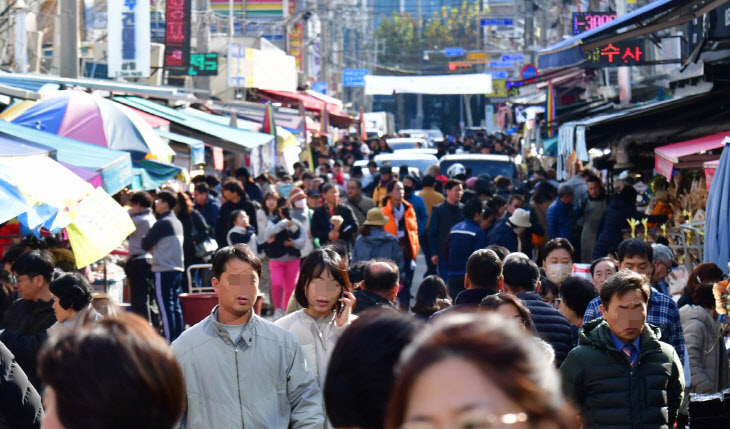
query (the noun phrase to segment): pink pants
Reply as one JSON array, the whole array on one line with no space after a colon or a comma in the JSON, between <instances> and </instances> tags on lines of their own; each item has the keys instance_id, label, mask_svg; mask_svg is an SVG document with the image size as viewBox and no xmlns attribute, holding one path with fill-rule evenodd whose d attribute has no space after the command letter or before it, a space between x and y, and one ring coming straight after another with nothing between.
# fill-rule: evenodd
<instances>
[{"instance_id":1,"label":"pink pants","mask_svg":"<svg viewBox=\"0 0 730 429\"><path fill-rule=\"evenodd\" d=\"M295 288L299 276L300 260L296 259L291 261L283 261L269 260L269 266L271 277L271 295L274 307L285 311L291 295Z\"/></svg>"}]
</instances>

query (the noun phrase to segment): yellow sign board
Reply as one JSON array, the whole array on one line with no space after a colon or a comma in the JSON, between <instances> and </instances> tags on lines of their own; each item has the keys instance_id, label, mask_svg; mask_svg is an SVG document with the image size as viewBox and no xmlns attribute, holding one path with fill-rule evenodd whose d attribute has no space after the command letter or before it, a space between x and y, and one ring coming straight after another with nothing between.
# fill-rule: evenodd
<instances>
[{"instance_id":1,"label":"yellow sign board","mask_svg":"<svg viewBox=\"0 0 730 429\"><path fill-rule=\"evenodd\" d=\"M485 98L505 98L509 96L506 84L506 80L502 79L493 79L492 82L493 92L489 94L485 94Z\"/></svg>"},{"instance_id":2,"label":"yellow sign board","mask_svg":"<svg viewBox=\"0 0 730 429\"><path fill-rule=\"evenodd\" d=\"M468 53L466 59L471 61L478 60L487 60L487 53L485 52L471 52L473 53Z\"/></svg>"}]
</instances>

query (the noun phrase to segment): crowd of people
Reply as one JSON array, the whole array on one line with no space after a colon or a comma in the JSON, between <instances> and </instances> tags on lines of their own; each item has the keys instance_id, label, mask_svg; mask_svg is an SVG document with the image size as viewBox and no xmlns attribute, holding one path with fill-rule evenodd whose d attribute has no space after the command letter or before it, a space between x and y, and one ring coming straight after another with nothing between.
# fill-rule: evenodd
<instances>
[{"instance_id":1,"label":"crowd of people","mask_svg":"<svg viewBox=\"0 0 730 429\"><path fill-rule=\"evenodd\" d=\"M316 177L303 162L295 164L293 173L252 178L244 167L227 177L197 176L188 189L169 187L153 193L138 191L124 196L136 228L130 237L126 265L131 311L96 311L87 277L62 263L57 242L25 240L4 252L0 308L0 421L10 427L85 429L106 427L173 428L253 427L260 428L522 428L701 427L701 415L691 414L691 393L716 393L730 387L730 363L719 313L726 313L725 272L713 263L699 264L676 303L666 280L677 260L668 245L622 237L627 218L645 217L659 223L667 219L636 210L637 191L629 183L619 183L610 199L598 174L586 168L565 183L555 184L548 172L537 170L525 183L504 177L472 177L468 169L454 169L447 178L435 164L421 177L370 163L367 177L351 165L355 147L346 140L329 153L319 153ZM193 326L185 326L179 298L184 282L212 285L219 301L211 314ZM187 266L210 262L212 273L186 273ZM590 264L590 277L575 275L577 263ZM423 279L415 276L420 253L425 263Z\"/></svg>"}]
</instances>

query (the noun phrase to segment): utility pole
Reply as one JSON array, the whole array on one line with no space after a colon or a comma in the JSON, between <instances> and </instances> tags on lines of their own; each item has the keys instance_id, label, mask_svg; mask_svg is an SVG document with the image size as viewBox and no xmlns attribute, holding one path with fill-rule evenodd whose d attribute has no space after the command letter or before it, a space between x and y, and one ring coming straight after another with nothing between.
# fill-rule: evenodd
<instances>
[{"instance_id":1,"label":"utility pole","mask_svg":"<svg viewBox=\"0 0 730 429\"><path fill-rule=\"evenodd\" d=\"M344 42L344 25L337 25L337 62L336 85L337 89L336 93L336 97L342 100L344 96L344 89L342 85L343 81L344 53L345 53ZM343 22L347 23L349 19L345 18Z\"/></svg>"},{"instance_id":2,"label":"utility pole","mask_svg":"<svg viewBox=\"0 0 730 429\"><path fill-rule=\"evenodd\" d=\"M59 57L59 73L60 77L73 78L78 78L79 70L79 42L78 25L79 19L78 0L59 0L59 4L60 26L54 28L58 35L58 42L54 47L54 51Z\"/></svg>"},{"instance_id":3,"label":"utility pole","mask_svg":"<svg viewBox=\"0 0 730 429\"><path fill-rule=\"evenodd\" d=\"M620 104L626 104L630 103L632 97L631 78L631 67L619 67L618 72L619 94ZM617 18L627 14L627 4L626 0L616 0L616 12Z\"/></svg>"},{"instance_id":4,"label":"utility pole","mask_svg":"<svg viewBox=\"0 0 730 429\"><path fill-rule=\"evenodd\" d=\"M194 25L196 38L196 53L207 53L209 49L210 33L210 26L207 17L207 13L209 9L209 0L196 0L196 13L193 15L196 21ZM198 76L193 78L194 84L194 88L208 90L210 89L210 78L207 76Z\"/></svg>"},{"instance_id":5,"label":"utility pole","mask_svg":"<svg viewBox=\"0 0 730 429\"><path fill-rule=\"evenodd\" d=\"M419 93L417 96L417 108L414 127L417 128L423 128L424 115L423 108L423 94ZM417 38L419 45L422 51L422 5L421 0L417 0L417 6L416 29ZM422 52L419 52L419 59L422 58ZM419 67L419 74L422 74L422 72ZM422 59L419 64L423 65Z\"/></svg>"}]
</instances>

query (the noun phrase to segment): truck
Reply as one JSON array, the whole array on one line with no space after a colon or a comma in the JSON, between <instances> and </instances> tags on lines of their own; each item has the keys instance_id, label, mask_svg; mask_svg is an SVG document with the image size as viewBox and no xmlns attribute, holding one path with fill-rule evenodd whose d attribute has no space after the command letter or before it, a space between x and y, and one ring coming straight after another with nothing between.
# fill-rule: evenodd
<instances>
[{"instance_id":1,"label":"truck","mask_svg":"<svg viewBox=\"0 0 730 429\"><path fill-rule=\"evenodd\" d=\"M370 138L376 138L388 134L395 134L395 124L394 115L389 112L368 112L364 114L365 129L369 139Z\"/></svg>"}]
</instances>

